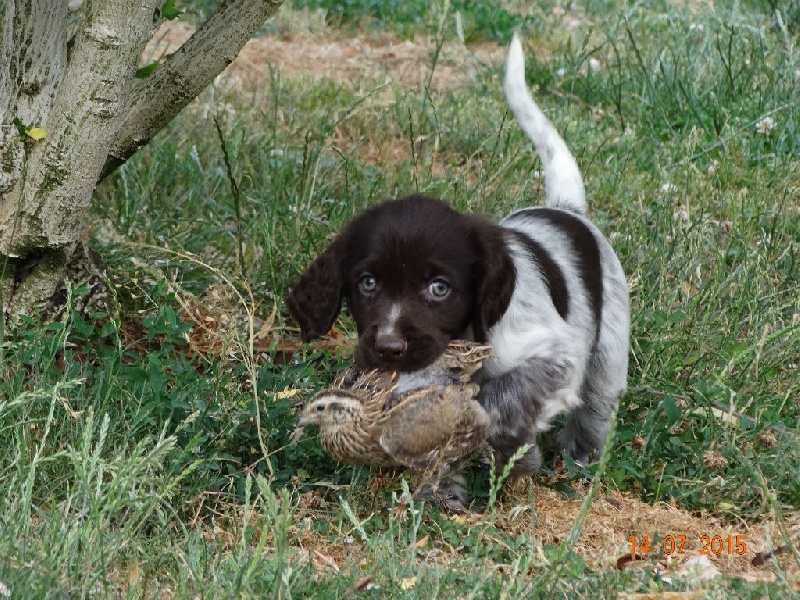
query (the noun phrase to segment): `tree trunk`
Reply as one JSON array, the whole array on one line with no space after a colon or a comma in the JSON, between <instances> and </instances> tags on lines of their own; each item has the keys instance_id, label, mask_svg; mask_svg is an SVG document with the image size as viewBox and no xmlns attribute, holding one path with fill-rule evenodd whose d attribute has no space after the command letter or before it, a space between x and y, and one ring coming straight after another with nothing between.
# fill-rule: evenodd
<instances>
[{"instance_id":1,"label":"tree trunk","mask_svg":"<svg viewBox=\"0 0 800 600\"><path fill-rule=\"evenodd\" d=\"M66 2L47 0L7 0L0 8L0 255L0 296L5 317L21 314L35 314L50 298L63 278L64 268L78 240L95 185L146 143L208 85L231 62L250 38L283 0L223 0L219 8L179 51L162 61L161 67L148 79L135 78L142 52L158 24L153 15L164 0L87 0L72 47L68 51ZM18 131L21 125L43 128L47 136L38 142Z\"/></svg>"}]
</instances>

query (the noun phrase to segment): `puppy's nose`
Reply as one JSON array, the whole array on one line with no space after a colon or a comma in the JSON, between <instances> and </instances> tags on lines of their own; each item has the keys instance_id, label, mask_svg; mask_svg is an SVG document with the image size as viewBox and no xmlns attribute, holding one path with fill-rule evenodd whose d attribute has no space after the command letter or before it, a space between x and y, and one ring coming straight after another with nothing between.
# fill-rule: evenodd
<instances>
[{"instance_id":1,"label":"puppy's nose","mask_svg":"<svg viewBox=\"0 0 800 600\"><path fill-rule=\"evenodd\" d=\"M377 336L375 343L376 349L383 359L390 360L396 360L401 358L405 355L407 348L407 341L395 333L384 333Z\"/></svg>"}]
</instances>

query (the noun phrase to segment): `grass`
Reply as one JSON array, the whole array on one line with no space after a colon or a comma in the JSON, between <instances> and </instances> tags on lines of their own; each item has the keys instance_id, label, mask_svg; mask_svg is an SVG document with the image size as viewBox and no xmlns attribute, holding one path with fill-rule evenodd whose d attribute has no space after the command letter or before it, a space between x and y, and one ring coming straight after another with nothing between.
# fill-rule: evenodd
<instances>
[{"instance_id":1,"label":"grass","mask_svg":"<svg viewBox=\"0 0 800 600\"><path fill-rule=\"evenodd\" d=\"M48 325L32 319L0 345L0 482L0 583L15 597L342 597L613 597L617 594L698 589L707 597L791 597L798 588L776 565L772 583L730 579L666 582L650 571L598 569L576 550L570 539L539 539L530 532L537 515L534 488L498 490L486 472L471 481L485 513L455 519L409 501L398 478L340 466L324 455L313 438L288 444L299 401L329 382L352 346L355 328L345 315L338 324L340 335L314 347L291 344L295 332L283 318L281 299L294 278L354 213L384 198L417 190L446 198L458 208L498 216L541 196L533 153L502 105L499 68L484 68L472 86L437 93L362 80L309 79L281 72L277 64L260 98L234 90L208 92L97 192L93 212L93 242L125 284L119 316L88 318L75 313ZM770 3L752 2L723 7L664 2L631 5L592 0L561 13L511 2L485 5L514 16L529 38L528 78L541 102L573 148L583 168L594 218L610 236L629 277L634 314L629 387L603 467L575 468L559 479L545 470L536 482L578 496L582 479L596 475L597 490L619 490L741 526L795 514L800 503L800 368L800 185L796 174L800 148L800 59L796 8L778 20ZM414 13L422 3L406 3L409 11L388 24L393 32L454 38L453 12L440 22ZM366 23L385 28L380 16L393 3L343 3L353 14L335 14L335 32ZM479 40L497 40L487 10L454 3ZM233 194L225 154L241 195Z\"/></svg>"}]
</instances>

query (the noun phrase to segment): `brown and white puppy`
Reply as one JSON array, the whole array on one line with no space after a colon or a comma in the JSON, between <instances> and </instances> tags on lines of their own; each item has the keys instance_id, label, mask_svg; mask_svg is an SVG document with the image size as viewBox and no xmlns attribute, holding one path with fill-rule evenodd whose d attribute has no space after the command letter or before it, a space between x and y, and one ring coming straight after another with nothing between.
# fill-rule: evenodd
<instances>
[{"instance_id":1,"label":"brown and white puppy","mask_svg":"<svg viewBox=\"0 0 800 600\"><path fill-rule=\"evenodd\" d=\"M524 57L519 39L515 36L509 49L504 90L509 107L541 157L546 187L546 205L518 210L496 225L478 216L459 213L437 199L414 195L379 204L353 219L295 283L286 301L306 340L321 336L329 330L346 299L360 334L355 360L361 367L414 372L433 362L454 338L471 338L492 344L492 356L485 362L480 400L492 419L489 440L501 464L509 460L522 444L532 446L515 465L514 474L530 473L541 465L536 435L550 428L556 415L569 413L556 448L584 461L602 446L621 394L626 388L629 341L629 306L627 282L616 254L595 225L587 219L583 182L577 163L562 138L531 97L524 79Z\"/></svg>"}]
</instances>

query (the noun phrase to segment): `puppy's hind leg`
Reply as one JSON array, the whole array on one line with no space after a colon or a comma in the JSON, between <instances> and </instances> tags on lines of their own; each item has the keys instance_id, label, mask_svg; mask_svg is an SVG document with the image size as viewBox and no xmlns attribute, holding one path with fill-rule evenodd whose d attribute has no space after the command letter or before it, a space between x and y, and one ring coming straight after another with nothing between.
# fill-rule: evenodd
<instances>
[{"instance_id":1,"label":"puppy's hind leg","mask_svg":"<svg viewBox=\"0 0 800 600\"><path fill-rule=\"evenodd\" d=\"M593 456L603 448L612 420L615 416L620 397L625 389L625 380L624 371L609 372L608 365L590 365L580 393L583 403L571 412L558 438L556 448L557 456L564 452L579 462L586 464L592 460Z\"/></svg>"}]
</instances>

